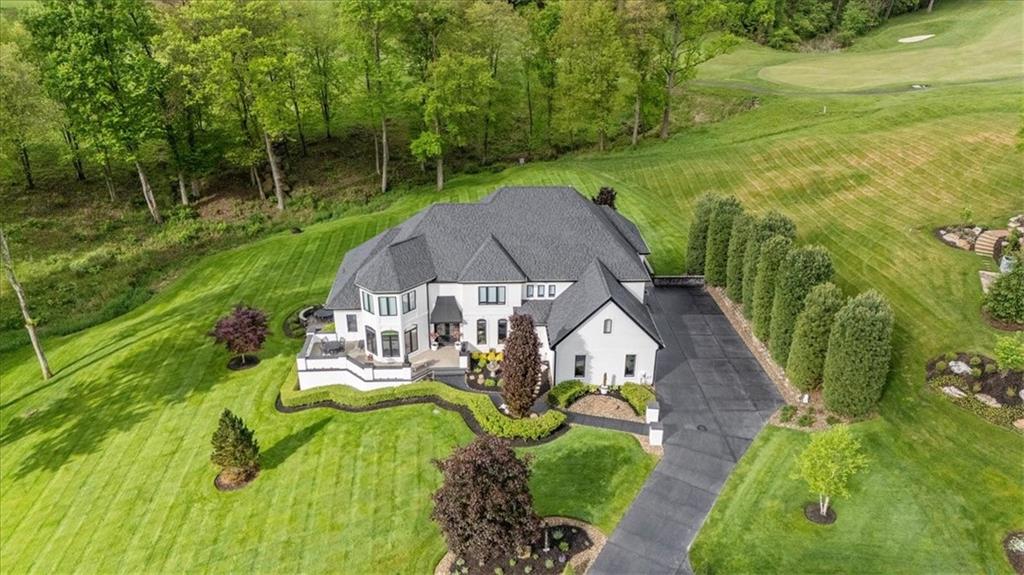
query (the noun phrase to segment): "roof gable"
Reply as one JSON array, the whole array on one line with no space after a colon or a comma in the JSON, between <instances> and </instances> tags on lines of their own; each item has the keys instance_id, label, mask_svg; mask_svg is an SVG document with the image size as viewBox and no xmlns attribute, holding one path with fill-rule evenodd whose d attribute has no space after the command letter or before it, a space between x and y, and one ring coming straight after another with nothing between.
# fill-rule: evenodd
<instances>
[{"instance_id":1,"label":"roof gable","mask_svg":"<svg viewBox=\"0 0 1024 575\"><path fill-rule=\"evenodd\" d=\"M488 239L481 245L459 273L458 282L485 282L489 281L518 282L526 281L526 275L516 263L494 235L490 235Z\"/></svg>"}]
</instances>

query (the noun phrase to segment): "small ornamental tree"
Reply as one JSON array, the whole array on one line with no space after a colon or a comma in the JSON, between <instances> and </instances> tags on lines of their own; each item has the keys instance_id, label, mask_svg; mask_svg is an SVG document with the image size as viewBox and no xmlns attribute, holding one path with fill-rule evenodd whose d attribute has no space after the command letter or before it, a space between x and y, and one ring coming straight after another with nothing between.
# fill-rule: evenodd
<instances>
[{"instance_id":1,"label":"small ornamental tree","mask_svg":"<svg viewBox=\"0 0 1024 575\"><path fill-rule=\"evenodd\" d=\"M1024 371L1024 332L1017 332L1013 335L1009 335L997 338L994 351L999 367L1002 371Z\"/></svg>"},{"instance_id":2,"label":"small ornamental tree","mask_svg":"<svg viewBox=\"0 0 1024 575\"><path fill-rule=\"evenodd\" d=\"M720 195L709 193L705 193L698 198L694 206L693 217L689 231L686 260L686 274L703 274L705 270L705 252L707 244L707 236L711 215L716 204L722 199Z\"/></svg>"},{"instance_id":3,"label":"small ornamental tree","mask_svg":"<svg viewBox=\"0 0 1024 575\"><path fill-rule=\"evenodd\" d=\"M771 211L763 216L756 219L751 227L743 258L743 291L742 300L744 313L748 319L753 319L754 307L754 293L761 246L774 235L779 235L794 240L796 232L795 225L787 217L776 211Z\"/></svg>"},{"instance_id":4,"label":"small ornamental tree","mask_svg":"<svg viewBox=\"0 0 1024 575\"><path fill-rule=\"evenodd\" d=\"M813 434L810 443L799 456L797 464L798 476L806 482L810 490L819 495L819 514L826 517L831 498L847 497L849 481L853 475L867 466L868 461L861 451L860 444L846 425L837 425L825 431Z\"/></svg>"},{"instance_id":5,"label":"small ornamental tree","mask_svg":"<svg viewBox=\"0 0 1024 575\"><path fill-rule=\"evenodd\" d=\"M729 196L723 198L713 207L708 226L704 273L706 282L710 285L717 286L725 286L727 278L728 251L734 217L743 214L743 207L735 197Z\"/></svg>"},{"instance_id":6,"label":"small ornamental tree","mask_svg":"<svg viewBox=\"0 0 1024 575\"><path fill-rule=\"evenodd\" d=\"M765 242L760 251L758 259L758 270L755 280L753 313L754 331L758 338L765 342L770 339L771 316L772 307L779 268L790 250L792 242L789 238L778 236L773 236Z\"/></svg>"},{"instance_id":7,"label":"small ornamental tree","mask_svg":"<svg viewBox=\"0 0 1024 575\"><path fill-rule=\"evenodd\" d=\"M781 366L787 365L793 331L798 315L802 310L808 294L814 286L830 280L834 272L830 255L825 248L818 246L805 246L791 250L780 268L772 304L769 348L772 355Z\"/></svg>"},{"instance_id":8,"label":"small ornamental tree","mask_svg":"<svg viewBox=\"0 0 1024 575\"><path fill-rule=\"evenodd\" d=\"M744 256L754 219L750 216L743 213L734 218L728 248L728 259L726 273L727 296L736 303L742 303L743 285L743 266Z\"/></svg>"},{"instance_id":9,"label":"small ornamental tree","mask_svg":"<svg viewBox=\"0 0 1024 575\"><path fill-rule=\"evenodd\" d=\"M1024 324L1024 262L1018 262L1012 271L999 276L991 286L984 299L984 308L995 318L1006 323Z\"/></svg>"},{"instance_id":10,"label":"small ornamental tree","mask_svg":"<svg viewBox=\"0 0 1024 575\"><path fill-rule=\"evenodd\" d=\"M241 355L241 364L247 363L245 354L258 352L262 347L268 334L267 317L264 311L238 304L230 314L219 319L209 335L215 339L216 343L224 345L232 354Z\"/></svg>"},{"instance_id":11,"label":"small ornamental tree","mask_svg":"<svg viewBox=\"0 0 1024 575\"><path fill-rule=\"evenodd\" d=\"M616 201L617 193L612 187L601 187L597 195L592 198L593 202L598 205L606 205L613 209L616 209Z\"/></svg>"},{"instance_id":12,"label":"small ornamental tree","mask_svg":"<svg viewBox=\"0 0 1024 575\"><path fill-rule=\"evenodd\" d=\"M821 381L831 328L835 316L845 303L845 299L840 289L829 281L814 287L806 298L804 308L798 317L794 330L792 343L786 367L786 373L790 381L800 390L809 391L819 387Z\"/></svg>"},{"instance_id":13,"label":"small ornamental tree","mask_svg":"<svg viewBox=\"0 0 1024 575\"><path fill-rule=\"evenodd\" d=\"M510 331L504 347L504 359L502 365L503 379L502 396L511 414L516 417L523 417L528 414L534 400L534 390L541 372L541 362L539 353L540 343L531 315L517 314L510 319Z\"/></svg>"},{"instance_id":14,"label":"small ornamental tree","mask_svg":"<svg viewBox=\"0 0 1024 575\"><path fill-rule=\"evenodd\" d=\"M838 414L856 417L864 415L870 411L880 398L890 366L891 345L894 317L892 309L883 296L876 291L870 290L859 295L850 301L836 314L830 334L823 374L824 399L827 407Z\"/></svg>"},{"instance_id":15,"label":"small ornamental tree","mask_svg":"<svg viewBox=\"0 0 1024 575\"><path fill-rule=\"evenodd\" d=\"M220 417L217 429L213 435L211 441L213 449L211 456L211 461L222 468L221 477L226 483L235 484L251 480L259 470L260 466L259 461L260 451L258 443L251 430L246 427L242 419L226 408Z\"/></svg>"},{"instance_id":16,"label":"small ornamental tree","mask_svg":"<svg viewBox=\"0 0 1024 575\"><path fill-rule=\"evenodd\" d=\"M500 558L513 557L524 547L535 542L541 533L541 521L534 511L532 497L529 491L530 458L519 459L507 442L488 435L480 435L469 445L456 449L447 459L434 461L443 476L442 486L433 495L434 507L431 517L440 527L450 550L457 555L485 562Z\"/></svg>"}]
</instances>

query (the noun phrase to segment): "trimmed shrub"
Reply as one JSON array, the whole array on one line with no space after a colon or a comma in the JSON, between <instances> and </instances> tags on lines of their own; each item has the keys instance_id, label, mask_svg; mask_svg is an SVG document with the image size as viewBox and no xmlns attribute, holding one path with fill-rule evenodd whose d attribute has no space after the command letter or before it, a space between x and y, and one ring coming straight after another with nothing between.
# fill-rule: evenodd
<instances>
[{"instance_id":1,"label":"trimmed shrub","mask_svg":"<svg viewBox=\"0 0 1024 575\"><path fill-rule=\"evenodd\" d=\"M999 369L1008 370L1024 371L1024 332L1017 332L1013 335L998 337L994 350ZM995 364L990 364L985 368L991 367Z\"/></svg>"},{"instance_id":2,"label":"trimmed shrub","mask_svg":"<svg viewBox=\"0 0 1024 575\"><path fill-rule=\"evenodd\" d=\"M808 294L814 286L830 280L834 272L830 255L825 248L818 246L805 246L790 251L779 270L772 304L769 348L773 357L782 367L787 365L794 327Z\"/></svg>"},{"instance_id":3,"label":"trimmed shrub","mask_svg":"<svg viewBox=\"0 0 1024 575\"><path fill-rule=\"evenodd\" d=\"M982 373L981 369L976 367L971 369L971 375L973 379L978 379L981 377Z\"/></svg>"},{"instance_id":4,"label":"trimmed shrub","mask_svg":"<svg viewBox=\"0 0 1024 575\"><path fill-rule=\"evenodd\" d=\"M806 298L804 308L798 317L794 330L792 344L786 367L786 373L792 383L800 390L809 391L820 385L826 356L829 336L835 315L846 302L841 290L832 283L827 282L814 287Z\"/></svg>"},{"instance_id":5,"label":"trimmed shrub","mask_svg":"<svg viewBox=\"0 0 1024 575\"><path fill-rule=\"evenodd\" d=\"M637 415L645 415L647 403L655 400L656 396L651 386L638 384L629 382L622 385L620 392L625 399L629 404Z\"/></svg>"},{"instance_id":6,"label":"trimmed shrub","mask_svg":"<svg viewBox=\"0 0 1024 575\"><path fill-rule=\"evenodd\" d=\"M754 305L754 293L761 246L775 234L795 240L796 228L792 221L777 211L770 211L762 217L758 217L752 222L743 258L743 273L742 300L744 313L748 319L753 319Z\"/></svg>"},{"instance_id":7,"label":"trimmed shrub","mask_svg":"<svg viewBox=\"0 0 1024 575\"><path fill-rule=\"evenodd\" d=\"M531 315L516 314L511 317L508 334L502 359L494 353L493 361L502 361L502 367L504 383L502 387L502 397L508 406L510 413L517 417L524 417L528 415L534 401L534 388L541 374L541 362L539 353L540 343ZM491 353L487 359L492 360Z\"/></svg>"},{"instance_id":8,"label":"trimmed shrub","mask_svg":"<svg viewBox=\"0 0 1024 575\"><path fill-rule=\"evenodd\" d=\"M705 252L707 244L707 237L710 220L714 207L721 198L718 194L705 193L698 198L694 206L693 217L689 231L686 260L686 274L703 274L705 269Z\"/></svg>"},{"instance_id":9,"label":"trimmed shrub","mask_svg":"<svg viewBox=\"0 0 1024 575\"><path fill-rule=\"evenodd\" d=\"M797 408L792 405L786 405L781 408L780 415L780 421L785 423L791 421L797 413Z\"/></svg>"},{"instance_id":10,"label":"trimmed shrub","mask_svg":"<svg viewBox=\"0 0 1024 575\"><path fill-rule=\"evenodd\" d=\"M579 398L591 392L593 388L584 382L577 380L567 380L556 385L549 391L547 396L549 404L553 406L564 408L568 407Z\"/></svg>"},{"instance_id":11,"label":"trimmed shrub","mask_svg":"<svg viewBox=\"0 0 1024 575\"><path fill-rule=\"evenodd\" d=\"M948 368L948 364L944 361L937 361L934 367L936 372L945 372Z\"/></svg>"},{"instance_id":12,"label":"trimmed shrub","mask_svg":"<svg viewBox=\"0 0 1024 575\"><path fill-rule=\"evenodd\" d=\"M778 236L772 236L762 247L759 254L757 275L755 280L753 313L754 331L758 338L766 342L770 339L771 314L778 271L790 249L792 242L789 238Z\"/></svg>"},{"instance_id":13,"label":"trimmed shrub","mask_svg":"<svg viewBox=\"0 0 1024 575\"><path fill-rule=\"evenodd\" d=\"M876 291L870 290L852 299L836 315L830 335L823 376L824 398L828 408L838 414L856 417L864 415L870 411L880 399L889 369L894 316L890 306L883 296Z\"/></svg>"},{"instance_id":14,"label":"trimmed shrub","mask_svg":"<svg viewBox=\"0 0 1024 575\"><path fill-rule=\"evenodd\" d=\"M708 226L704 273L706 283L715 286L726 286L727 274L728 252L733 222L736 216L743 213L742 204L734 197L728 195L714 205Z\"/></svg>"},{"instance_id":15,"label":"trimmed shrub","mask_svg":"<svg viewBox=\"0 0 1024 575\"><path fill-rule=\"evenodd\" d=\"M743 291L743 269L744 255L754 220L748 214L739 214L734 219L728 249L728 259L726 273L727 296L736 303L742 303Z\"/></svg>"},{"instance_id":16,"label":"trimmed shrub","mask_svg":"<svg viewBox=\"0 0 1024 575\"><path fill-rule=\"evenodd\" d=\"M996 319L1009 323L1024 324L1024 263L1018 263L1011 272L999 276L990 288L984 299L984 308Z\"/></svg>"}]
</instances>

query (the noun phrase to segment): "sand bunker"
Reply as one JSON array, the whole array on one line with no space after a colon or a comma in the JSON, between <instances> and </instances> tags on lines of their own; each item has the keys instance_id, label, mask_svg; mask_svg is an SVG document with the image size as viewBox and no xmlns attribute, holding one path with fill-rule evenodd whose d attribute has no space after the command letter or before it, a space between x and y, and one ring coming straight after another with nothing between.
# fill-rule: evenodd
<instances>
[{"instance_id":1,"label":"sand bunker","mask_svg":"<svg viewBox=\"0 0 1024 575\"><path fill-rule=\"evenodd\" d=\"M897 41L900 43L906 44L920 42L931 38L935 36L934 34L927 34L925 35L920 35L902 38Z\"/></svg>"}]
</instances>

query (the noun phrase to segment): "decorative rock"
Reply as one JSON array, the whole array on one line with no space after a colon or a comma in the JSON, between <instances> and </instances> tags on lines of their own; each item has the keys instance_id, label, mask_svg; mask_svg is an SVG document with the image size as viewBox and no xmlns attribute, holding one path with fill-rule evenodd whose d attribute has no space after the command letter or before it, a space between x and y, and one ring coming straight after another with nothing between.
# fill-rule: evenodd
<instances>
[{"instance_id":1,"label":"decorative rock","mask_svg":"<svg viewBox=\"0 0 1024 575\"><path fill-rule=\"evenodd\" d=\"M1018 390L1018 396L1022 399L1020 400L1024 401L1024 388L1022 388L1019 392Z\"/></svg>"},{"instance_id":2,"label":"decorative rock","mask_svg":"<svg viewBox=\"0 0 1024 575\"><path fill-rule=\"evenodd\" d=\"M986 394L980 393L973 395L977 400L986 405L990 407L998 408L1003 406L994 398Z\"/></svg>"},{"instance_id":3,"label":"decorative rock","mask_svg":"<svg viewBox=\"0 0 1024 575\"><path fill-rule=\"evenodd\" d=\"M1024 418L1016 420L1013 423L1014 427L1018 429L1024 430Z\"/></svg>"},{"instance_id":4,"label":"decorative rock","mask_svg":"<svg viewBox=\"0 0 1024 575\"><path fill-rule=\"evenodd\" d=\"M972 369L968 364L962 361L957 360L950 362L948 366L951 371L955 374L959 375L963 375L970 374Z\"/></svg>"},{"instance_id":5,"label":"decorative rock","mask_svg":"<svg viewBox=\"0 0 1024 575\"><path fill-rule=\"evenodd\" d=\"M987 293L995 279L1001 275L997 272L995 272L980 270L979 273L983 293Z\"/></svg>"},{"instance_id":6,"label":"decorative rock","mask_svg":"<svg viewBox=\"0 0 1024 575\"><path fill-rule=\"evenodd\" d=\"M967 396L965 392L954 386L943 386L942 391L947 395L956 398L963 398Z\"/></svg>"}]
</instances>

